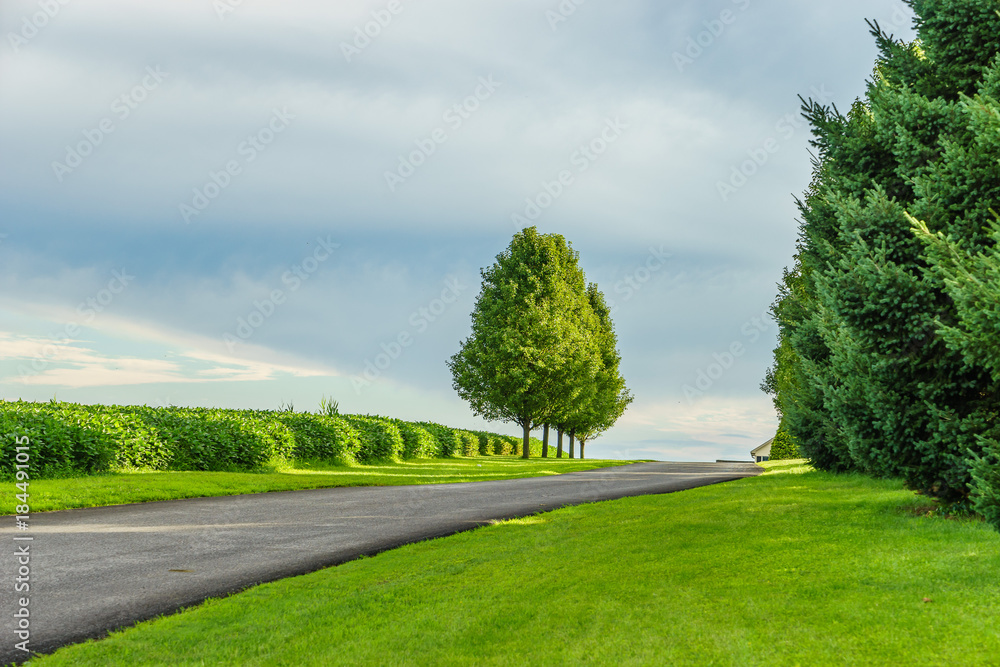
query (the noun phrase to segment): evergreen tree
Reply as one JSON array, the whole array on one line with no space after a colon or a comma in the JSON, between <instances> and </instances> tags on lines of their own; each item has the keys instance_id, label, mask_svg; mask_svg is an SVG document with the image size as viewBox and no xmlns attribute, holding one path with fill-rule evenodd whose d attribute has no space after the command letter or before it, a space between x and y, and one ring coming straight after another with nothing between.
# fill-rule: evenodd
<instances>
[{"instance_id":1,"label":"evergreen tree","mask_svg":"<svg viewBox=\"0 0 1000 667\"><path fill-rule=\"evenodd\" d=\"M948 144L942 162L917 181L917 189L936 195L929 205L913 211L926 220L910 219L918 236L926 245L931 266L928 270L941 282L954 307L953 319L936 318L937 331L949 348L961 356L966 364L989 373L993 383L980 386L982 406L974 432L981 450L971 454L972 498L976 509L1000 531L1000 393L996 390L1000 379L1000 218L996 212L1000 205L1000 89L1000 55L986 72L977 96L960 98L969 119L970 142ZM941 218L951 221L951 225L941 225Z\"/></svg>"},{"instance_id":2,"label":"evergreen tree","mask_svg":"<svg viewBox=\"0 0 1000 667\"><path fill-rule=\"evenodd\" d=\"M910 213L927 224L928 235L940 233L974 252L993 244L983 230L985 207L998 200L997 152L984 153L983 130L996 115L987 98L996 87L996 56L1000 48L1000 21L995 0L912 0L919 38L911 44L900 43L871 25L881 53L865 99L856 101L848 114L807 101L803 112L814 128L814 181L801 204L802 224L796 267L786 277L774 309L781 331L775 366L764 385L774 392L788 431L818 467L835 470L857 469L877 475L902 475L912 488L948 501L963 499L971 483L969 463L996 427L998 383L985 366L972 364L950 330L961 331L961 317L939 266L911 229Z\"/></svg>"},{"instance_id":3,"label":"evergreen tree","mask_svg":"<svg viewBox=\"0 0 1000 667\"><path fill-rule=\"evenodd\" d=\"M778 430L774 438L770 450L769 457L769 461L796 459L800 457L799 449L796 444L783 425L779 425Z\"/></svg>"}]
</instances>

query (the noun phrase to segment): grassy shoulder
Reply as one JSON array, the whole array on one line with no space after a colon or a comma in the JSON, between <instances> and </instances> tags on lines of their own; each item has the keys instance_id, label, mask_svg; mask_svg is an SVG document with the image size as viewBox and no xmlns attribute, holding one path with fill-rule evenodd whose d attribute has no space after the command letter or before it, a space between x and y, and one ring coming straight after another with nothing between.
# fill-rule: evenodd
<instances>
[{"instance_id":1,"label":"grassy shoulder","mask_svg":"<svg viewBox=\"0 0 1000 667\"><path fill-rule=\"evenodd\" d=\"M485 481L544 476L602 468L630 463L625 461L540 458L525 460L511 455L473 458L417 459L397 463L393 462L374 465L336 466L320 463L305 463L274 471L247 473L213 472L161 472L106 474L62 479L34 480L30 482L30 506L32 512L39 512L185 498L248 494L265 492L349 486L380 486ZM12 481L0 484L0 515L14 514L18 490Z\"/></svg>"},{"instance_id":2,"label":"grassy shoulder","mask_svg":"<svg viewBox=\"0 0 1000 667\"><path fill-rule=\"evenodd\" d=\"M593 664L661 665L929 664L993 664L1000 653L1000 536L980 522L918 517L912 510L924 502L896 482L805 471L798 474L774 474L672 494L577 506L409 546L311 574L264 585L120 632L107 639L66 648L30 664L43 666L82 665Z\"/></svg>"},{"instance_id":3,"label":"grassy shoulder","mask_svg":"<svg viewBox=\"0 0 1000 667\"><path fill-rule=\"evenodd\" d=\"M789 473L800 473L813 471L814 469L809 463L807 459L791 459L787 460L778 460L762 462L755 464L765 469L763 475Z\"/></svg>"}]
</instances>

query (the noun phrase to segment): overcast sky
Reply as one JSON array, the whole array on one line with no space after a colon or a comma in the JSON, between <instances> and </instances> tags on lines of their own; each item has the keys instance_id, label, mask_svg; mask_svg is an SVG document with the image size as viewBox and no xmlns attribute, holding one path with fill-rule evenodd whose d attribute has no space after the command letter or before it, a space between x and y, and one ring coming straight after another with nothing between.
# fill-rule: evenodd
<instances>
[{"instance_id":1,"label":"overcast sky","mask_svg":"<svg viewBox=\"0 0 1000 667\"><path fill-rule=\"evenodd\" d=\"M810 181L809 133L799 117L798 94L846 107L863 92L877 53L864 19L910 39L912 15L899 0L654 2L643 0L429 0L419 1L109 0L4 0L0 13L0 398L98 403L274 408L283 402L314 411L322 395L338 398L342 410L483 427L454 392L445 362L468 332L481 269L492 263L524 221L566 236L580 253L583 268L613 302L625 377L637 399L617 426L587 448L589 457L686 460L742 457L773 434L777 421L769 399L758 388L775 346L776 327L766 315L784 266L791 264L797 230L794 198Z\"/></svg>"}]
</instances>

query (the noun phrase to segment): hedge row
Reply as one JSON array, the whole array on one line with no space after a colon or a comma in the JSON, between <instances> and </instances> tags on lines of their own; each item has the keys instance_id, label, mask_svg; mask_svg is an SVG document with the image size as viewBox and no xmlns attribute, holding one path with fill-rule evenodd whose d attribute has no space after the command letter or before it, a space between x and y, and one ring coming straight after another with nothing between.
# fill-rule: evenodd
<instances>
[{"instance_id":1,"label":"hedge row","mask_svg":"<svg viewBox=\"0 0 1000 667\"><path fill-rule=\"evenodd\" d=\"M484 432L476 432L479 443L479 453L484 456L493 455L514 455L520 453L522 444L520 439L514 436L502 435ZM540 456L541 450L540 440L538 443L538 453ZM533 441L531 449L533 454L536 452Z\"/></svg>"},{"instance_id":2,"label":"hedge row","mask_svg":"<svg viewBox=\"0 0 1000 667\"><path fill-rule=\"evenodd\" d=\"M516 455L522 453L522 441L520 437L478 431L474 432L460 430L429 422L423 422L414 425L427 431L437 441L438 447L436 456L446 457L458 455L467 456ZM540 456L542 452L542 441L533 437L530 440L530 451L532 456Z\"/></svg>"},{"instance_id":3,"label":"hedge row","mask_svg":"<svg viewBox=\"0 0 1000 667\"><path fill-rule=\"evenodd\" d=\"M403 440L403 459L420 458L430 458L439 456L440 446L437 439L424 427L414 423L401 420L394 420Z\"/></svg>"},{"instance_id":4,"label":"hedge row","mask_svg":"<svg viewBox=\"0 0 1000 667\"><path fill-rule=\"evenodd\" d=\"M356 459L362 463L370 463L376 461L398 460L403 456L404 443L399 429L393 420L376 416L342 415L343 419L357 430L360 435L362 445Z\"/></svg>"},{"instance_id":5,"label":"hedge row","mask_svg":"<svg viewBox=\"0 0 1000 667\"><path fill-rule=\"evenodd\" d=\"M11 455L14 438L27 436L31 444L29 469L36 476L60 476L74 474L91 474L114 469L183 470L243 470L257 468L276 458L289 458L294 454L295 438L292 429L263 412L198 409L98 406L1 402L0 407L0 434L4 435L0 447L4 454L0 471L6 475L14 474L14 461Z\"/></svg>"},{"instance_id":6,"label":"hedge row","mask_svg":"<svg viewBox=\"0 0 1000 667\"><path fill-rule=\"evenodd\" d=\"M416 458L515 454L520 450L519 438L488 433L465 431L431 423L416 423L370 415L325 416L305 413L199 408L155 408L144 406L112 406L0 401L0 478L11 478L15 471L15 439L27 436L30 443L29 471L34 478L84 475L111 471L164 470L239 471L259 469L279 460L310 459L345 464ZM533 438L532 453L540 454L540 442Z\"/></svg>"},{"instance_id":7,"label":"hedge row","mask_svg":"<svg viewBox=\"0 0 1000 667\"><path fill-rule=\"evenodd\" d=\"M437 443L437 451L436 456L441 457L449 457L455 455L463 450L463 446L457 430L439 424L428 422L421 422L416 425L421 427L431 434Z\"/></svg>"},{"instance_id":8,"label":"hedge row","mask_svg":"<svg viewBox=\"0 0 1000 667\"><path fill-rule=\"evenodd\" d=\"M345 420L337 418L303 413L280 412L271 414L292 431L294 442L291 458L322 460L346 464L357 461L362 450L361 435L358 430Z\"/></svg>"}]
</instances>

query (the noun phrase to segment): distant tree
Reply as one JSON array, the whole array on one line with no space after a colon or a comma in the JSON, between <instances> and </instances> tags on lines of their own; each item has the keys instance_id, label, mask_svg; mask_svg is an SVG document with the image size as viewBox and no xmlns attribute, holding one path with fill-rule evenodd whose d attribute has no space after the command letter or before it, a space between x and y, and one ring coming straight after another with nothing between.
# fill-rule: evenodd
<instances>
[{"instance_id":1,"label":"distant tree","mask_svg":"<svg viewBox=\"0 0 1000 667\"><path fill-rule=\"evenodd\" d=\"M621 358L617 348L617 340L610 312L603 294L596 284L590 283L587 288L587 301L597 320L598 329L594 334L601 357L601 367L595 379L593 396L589 400L578 405L577 409L567 423L580 445L580 459L584 458L586 443L598 437L611 427L622 415L633 399L619 370Z\"/></svg>"},{"instance_id":2,"label":"distant tree","mask_svg":"<svg viewBox=\"0 0 1000 667\"><path fill-rule=\"evenodd\" d=\"M587 327L580 325L580 316L590 305L581 301L578 290L567 280L577 256L561 235L541 235L533 226L516 234L508 247L491 267L482 271L482 289L472 314L471 336L461 343L461 349L448 362L455 390L468 402L474 413L488 420L517 423L522 429L523 458L530 457L530 430L569 414L577 399L590 394L601 364L599 351Z\"/></svg>"},{"instance_id":3,"label":"distant tree","mask_svg":"<svg viewBox=\"0 0 1000 667\"><path fill-rule=\"evenodd\" d=\"M783 425L780 425L772 443L769 456L769 460L787 460L800 458L799 450L793 439Z\"/></svg>"}]
</instances>

